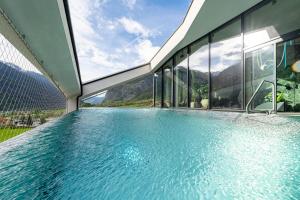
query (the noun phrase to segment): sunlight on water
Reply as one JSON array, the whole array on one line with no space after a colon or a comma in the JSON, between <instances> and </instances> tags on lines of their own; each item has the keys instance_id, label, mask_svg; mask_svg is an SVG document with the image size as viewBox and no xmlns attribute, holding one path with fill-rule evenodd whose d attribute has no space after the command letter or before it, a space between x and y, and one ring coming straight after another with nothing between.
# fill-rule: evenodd
<instances>
[{"instance_id":1,"label":"sunlight on water","mask_svg":"<svg viewBox=\"0 0 300 200\"><path fill-rule=\"evenodd\" d=\"M276 116L250 115L231 113L161 110L153 109L90 109L80 111L67 116L38 130L27 133L0 145L0 199L165 199L300 199L300 118L285 118Z\"/></svg>"}]
</instances>

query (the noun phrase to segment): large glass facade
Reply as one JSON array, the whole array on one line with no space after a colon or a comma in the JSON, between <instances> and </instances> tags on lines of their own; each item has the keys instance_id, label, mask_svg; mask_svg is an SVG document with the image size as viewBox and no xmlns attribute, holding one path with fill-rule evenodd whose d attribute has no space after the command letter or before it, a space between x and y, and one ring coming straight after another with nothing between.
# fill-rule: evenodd
<instances>
[{"instance_id":1,"label":"large glass facade","mask_svg":"<svg viewBox=\"0 0 300 200\"><path fill-rule=\"evenodd\" d=\"M199 108L208 109L209 100L208 99L208 90L209 84L208 86L209 72L209 52L208 37L205 37L205 38L201 40L196 42L190 46L189 67L190 94L190 107L193 108Z\"/></svg>"},{"instance_id":2,"label":"large glass facade","mask_svg":"<svg viewBox=\"0 0 300 200\"><path fill-rule=\"evenodd\" d=\"M245 47L255 46L256 45L270 40L283 34L285 34L300 28L300 14L299 10L300 6L300 0L274 0L259 8L249 12L245 16L244 24L245 30Z\"/></svg>"},{"instance_id":3,"label":"large glass facade","mask_svg":"<svg viewBox=\"0 0 300 200\"><path fill-rule=\"evenodd\" d=\"M175 82L175 106L178 107L187 107L188 105L188 51L186 47L185 49L181 50L177 55L176 53L175 60L174 74Z\"/></svg>"},{"instance_id":4,"label":"large glass facade","mask_svg":"<svg viewBox=\"0 0 300 200\"><path fill-rule=\"evenodd\" d=\"M300 112L300 23L299 0L271 0L269 1L263 1L258 5L250 9L233 20L230 21L200 39L177 52L172 58L175 64L172 73L172 62L166 64L162 67L164 79L163 96L163 107L169 107L173 105L176 107L186 107L206 109L233 109L238 110L245 109L245 107L262 81L266 81L259 90L251 105L252 110L270 111L277 104L277 111L288 112ZM277 90L273 93L273 86Z\"/></svg>"},{"instance_id":5,"label":"large glass facade","mask_svg":"<svg viewBox=\"0 0 300 200\"><path fill-rule=\"evenodd\" d=\"M161 70L157 72L154 75L154 82L155 86L154 84L155 90L155 98L154 103L155 101L155 107L161 107L162 95L162 72Z\"/></svg>"},{"instance_id":6,"label":"large glass facade","mask_svg":"<svg viewBox=\"0 0 300 200\"><path fill-rule=\"evenodd\" d=\"M211 66L210 70L211 76L211 100L212 108L222 108L241 109L243 100L242 79L243 75L242 64L242 48L241 25L241 20L239 19L232 22L226 26L213 33L211 37L212 41L211 46Z\"/></svg>"},{"instance_id":7,"label":"large glass facade","mask_svg":"<svg viewBox=\"0 0 300 200\"><path fill-rule=\"evenodd\" d=\"M277 59L277 103L278 111L291 112L300 112L300 38L288 41L277 44L276 53L277 51L276 61Z\"/></svg>"},{"instance_id":8,"label":"large glass facade","mask_svg":"<svg viewBox=\"0 0 300 200\"><path fill-rule=\"evenodd\" d=\"M275 63L274 56L275 54L274 49L274 45L268 45L268 46L249 52L245 54L245 61L246 95L246 104L250 99L255 91L262 81L266 80L275 83ZM272 109L273 105L273 99L272 84L266 82L262 87L257 95L253 101L252 108L252 110L268 110Z\"/></svg>"},{"instance_id":9,"label":"large glass facade","mask_svg":"<svg viewBox=\"0 0 300 200\"><path fill-rule=\"evenodd\" d=\"M163 70L163 107L164 107L168 108L172 106L172 72L172 60L171 60L164 65Z\"/></svg>"}]
</instances>

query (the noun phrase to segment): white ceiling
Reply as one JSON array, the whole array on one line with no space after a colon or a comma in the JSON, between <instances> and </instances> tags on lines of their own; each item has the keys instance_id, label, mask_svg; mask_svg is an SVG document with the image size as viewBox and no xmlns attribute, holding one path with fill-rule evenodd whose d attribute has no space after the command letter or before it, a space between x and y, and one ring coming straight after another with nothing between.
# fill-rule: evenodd
<instances>
[{"instance_id":1,"label":"white ceiling","mask_svg":"<svg viewBox=\"0 0 300 200\"><path fill-rule=\"evenodd\" d=\"M71 97L80 95L81 89L74 53L69 30L67 22L67 18L62 0L0 0L0 6L12 22L20 34L25 35L24 39L39 62L42 63L42 68L53 81L57 84L67 97Z\"/></svg>"}]
</instances>

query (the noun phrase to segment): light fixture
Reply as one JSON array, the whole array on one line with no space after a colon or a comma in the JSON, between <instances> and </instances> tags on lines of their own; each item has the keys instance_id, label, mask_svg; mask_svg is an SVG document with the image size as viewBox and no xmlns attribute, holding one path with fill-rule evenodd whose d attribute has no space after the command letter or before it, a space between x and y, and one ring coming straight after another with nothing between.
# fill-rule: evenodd
<instances>
[{"instance_id":1,"label":"light fixture","mask_svg":"<svg viewBox=\"0 0 300 200\"><path fill-rule=\"evenodd\" d=\"M299 73L300 71L300 60L299 60L295 62L291 67L292 72Z\"/></svg>"}]
</instances>

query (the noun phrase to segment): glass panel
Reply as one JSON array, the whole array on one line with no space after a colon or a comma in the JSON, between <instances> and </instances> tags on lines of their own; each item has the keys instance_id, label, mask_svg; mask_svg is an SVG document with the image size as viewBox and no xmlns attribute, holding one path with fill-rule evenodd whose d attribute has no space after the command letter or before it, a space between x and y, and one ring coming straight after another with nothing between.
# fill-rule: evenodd
<instances>
[{"instance_id":1,"label":"glass panel","mask_svg":"<svg viewBox=\"0 0 300 200\"><path fill-rule=\"evenodd\" d=\"M163 69L164 71L164 80L163 97L163 107L167 107L167 108L172 106L172 60L165 65Z\"/></svg>"},{"instance_id":2,"label":"glass panel","mask_svg":"<svg viewBox=\"0 0 300 200\"><path fill-rule=\"evenodd\" d=\"M199 108L208 109L208 87L209 65L209 55L208 38L204 38L204 39L195 43L190 47L191 49L191 54L189 57L190 82L190 107L193 108Z\"/></svg>"},{"instance_id":3,"label":"glass panel","mask_svg":"<svg viewBox=\"0 0 300 200\"><path fill-rule=\"evenodd\" d=\"M234 21L230 24L224 28L223 28L212 34L211 53L211 90L212 88L211 97L212 108L242 108L243 97L242 82L242 48L241 25L241 19Z\"/></svg>"},{"instance_id":4,"label":"glass panel","mask_svg":"<svg viewBox=\"0 0 300 200\"><path fill-rule=\"evenodd\" d=\"M162 87L162 71L158 71L160 72L155 73L154 77L155 83L155 107L161 107L161 103Z\"/></svg>"},{"instance_id":5,"label":"glass panel","mask_svg":"<svg viewBox=\"0 0 300 200\"><path fill-rule=\"evenodd\" d=\"M187 76L188 68L187 49L186 47L185 49L179 52L175 57L175 66L174 70L175 74L175 106L178 107L187 107L188 105L188 80Z\"/></svg>"},{"instance_id":6,"label":"glass panel","mask_svg":"<svg viewBox=\"0 0 300 200\"><path fill-rule=\"evenodd\" d=\"M277 54L276 59L277 61L277 103L278 111L293 112L300 112L300 38L277 44Z\"/></svg>"},{"instance_id":7,"label":"glass panel","mask_svg":"<svg viewBox=\"0 0 300 200\"><path fill-rule=\"evenodd\" d=\"M274 45L270 45L265 47L245 54L245 67L246 89L246 103L248 103L250 99L259 85L263 80L274 82L274 72L275 68L274 55ZM261 88L253 101L252 110L268 110L272 109L273 105L272 100L273 95L272 88L272 84L266 82Z\"/></svg>"},{"instance_id":8,"label":"glass panel","mask_svg":"<svg viewBox=\"0 0 300 200\"><path fill-rule=\"evenodd\" d=\"M132 80L122 84L119 84L108 89L107 91L99 93L90 97L84 99L80 101L80 106L83 107L141 107L153 107L153 92L153 88L154 84L153 74L148 74L148 75Z\"/></svg>"},{"instance_id":9,"label":"glass panel","mask_svg":"<svg viewBox=\"0 0 300 200\"><path fill-rule=\"evenodd\" d=\"M266 42L278 36L295 30L300 28L300 14L299 10L300 6L300 0L277 0L275 1L271 1L262 7L251 12L245 15L245 47L254 46L261 43Z\"/></svg>"}]
</instances>

